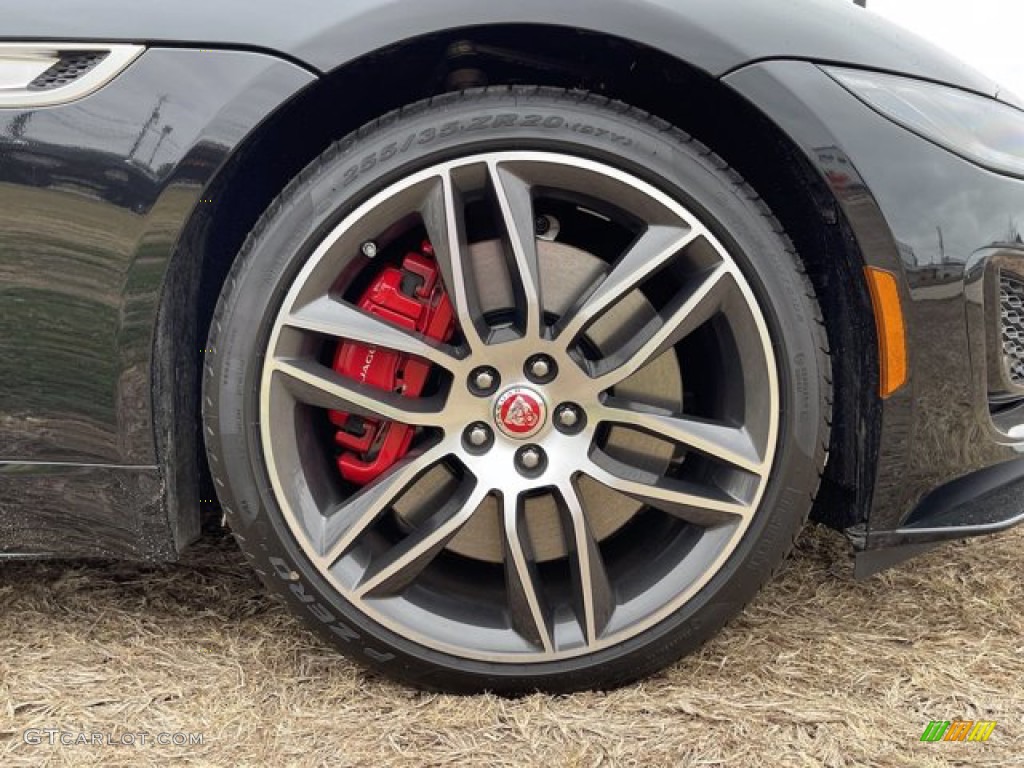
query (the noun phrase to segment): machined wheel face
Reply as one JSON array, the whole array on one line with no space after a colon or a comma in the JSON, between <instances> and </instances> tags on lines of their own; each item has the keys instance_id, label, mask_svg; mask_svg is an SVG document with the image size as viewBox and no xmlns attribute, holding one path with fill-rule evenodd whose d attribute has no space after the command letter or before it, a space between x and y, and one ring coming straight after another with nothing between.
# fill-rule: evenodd
<instances>
[{"instance_id":1,"label":"machined wheel face","mask_svg":"<svg viewBox=\"0 0 1024 768\"><path fill-rule=\"evenodd\" d=\"M388 186L355 210L323 238L290 286L268 336L259 386L259 437L267 475L287 529L321 577L363 616L420 646L462 659L520 665L574 658L628 641L676 612L716 575L739 545L759 510L773 468L780 428L780 379L768 325L739 263L696 213L654 186L609 164L554 150L470 154L430 166ZM357 306L359 294L381 268L424 239L430 243L458 324L453 336L443 343L403 329ZM416 428L409 450L398 463L362 487L346 482L336 471L325 418L329 410ZM330 353L344 341L390 350L430 364L431 374L419 396L374 389L331 368Z\"/></svg>"}]
</instances>

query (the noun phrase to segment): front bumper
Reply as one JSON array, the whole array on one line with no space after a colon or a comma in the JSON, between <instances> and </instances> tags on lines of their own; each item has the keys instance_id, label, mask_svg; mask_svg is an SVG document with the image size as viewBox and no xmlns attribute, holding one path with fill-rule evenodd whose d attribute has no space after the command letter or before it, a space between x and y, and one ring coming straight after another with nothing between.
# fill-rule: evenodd
<instances>
[{"instance_id":1,"label":"front bumper","mask_svg":"<svg viewBox=\"0 0 1024 768\"><path fill-rule=\"evenodd\" d=\"M856 578L866 578L886 568L931 549L937 544L951 540L998 533L1024 523L1024 457L978 471L944 485L926 496L913 511L905 524L894 530L874 531L869 548L862 548L856 553L855 574Z\"/></svg>"},{"instance_id":2,"label":"front bumper","mask_svg":"<svg viewBox=\"0 0 1024 768\"><path fill-rule=\"evenodd\" d=\"M869 506L846 532L859 554L858 574L865 575L941 541L998 531L1024 521L1024 393L993 382L993 323L998 323L999 308L993 304L990 265L998 261L1024 265L1024 181L986 171L913 134L871 110L812 63L775 60L753 65L727 76L723 81L754 104L798 144L832 191L856 239L865 264L898 274L910 357L910 379L907 386L883 402L874 487Z\"/></svg>"}]
</instances>

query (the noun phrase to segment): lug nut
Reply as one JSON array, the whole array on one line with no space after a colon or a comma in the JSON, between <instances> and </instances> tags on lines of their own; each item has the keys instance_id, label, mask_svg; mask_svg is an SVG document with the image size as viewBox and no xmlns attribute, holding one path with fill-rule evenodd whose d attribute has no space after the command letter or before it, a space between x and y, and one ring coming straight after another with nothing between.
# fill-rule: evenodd
<instances>
[{"instance_id":1,"label":"lug nut","mask_svg":"<svg viewBox=\"0 0 1024 768\"><path fill-rule=\"evenodd\" d=\"M552 359L544 355L538 355L528 359L525 369L527 376L536 383L547 383L554 379L557 372L557 367Z\"/></svg>"},{"instance_id":2,"label":"lug nut","mask_svg":"<svg viewBox=\"0 0 1024 768\"><path fill-rule=\"evenodd\" d=\"M539 467L542 459L539 451L535 449L527 449L520 455L520 462L524 469L533 470Z\"/></svg>"},{"instance_id":3,"label":"lug nut","mask_svg":"<svg viewBox=\"0 0 1024 768\"><path fill-rule=\"evenodd\" d=\"M559 422L563 427L570 428L575 427L579 419L578 415L574 409L566 407L562 409L559 415Z\"/></svg>"},{"instance_id":4,"label":"lug nut","mask_svg":"<svg viewBox=\"0 0 1024 768\"><path fill-rule=\"evenodd\" d=\"M517 465L521 472L532 474L537 473L543 469L546 459L543 450L536 446L528 446L519 450L516 457Z\"/></svg>"},{"instance_id":5,"label":"lug nut","mask_svg":"<svg viewBox=\"0 0 1024 768\"><path fill-rule=\"evenodd\" d=\"M379 250L377 244L373 241L365 241L361 247L361 251L366 258L373 259L378 255Z\"/></svg>"},{"instance_id":6,"label":"lug nut","mask_svg":"<svg viewBox=\"0 0 1024 768\"><path fill-rule=\"evenodd\" d=\"M492 394L498 386L499 380L499 375L494 369L485 367L474 370L470 377L470 388L473 393L479 396L486 396Z\"/></svg>"},{"instance_id":7,"label":"lug nut","mask_svg":"<svg viewBox=\"0 0 1024 768\"><path fill-rule=\"evenodd\" d=\"M567 432L574 432L582 427L583 418L581 410L576 405L567 404L557 407L555 418L557 427L562 431Z\"/></svg>"},{"instance_id":8,"label":"lug nut","mask_svg":"<svg viewBox=\"0 0 1024 768\"><path fill-rule=\"evenodd\" d=\"M493 441L493 435L489 427L482 423L478 422L469 426L464 435L464 439L467 446L471 449L476 449L482 451L490 447Z\"/></svg>"}]
</instances>

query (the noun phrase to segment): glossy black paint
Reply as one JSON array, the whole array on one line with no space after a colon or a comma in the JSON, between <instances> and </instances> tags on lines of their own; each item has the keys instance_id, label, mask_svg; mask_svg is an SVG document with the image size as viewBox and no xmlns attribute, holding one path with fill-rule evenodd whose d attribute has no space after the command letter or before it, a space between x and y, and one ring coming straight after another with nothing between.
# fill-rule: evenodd
<instances>
[{"instance_id":1,"label":"glossy black paint","mask_svg":"<svg viewBox=\"0 0 1024 768\"><path fill-rule=\"evenodd\" d=\"M151 364L153 356L154 322L168 264L183 226L203 203L203 189L237 145L274 109L314 79L307 71L272 57L251 53L151 49L110 85L83 101L32 111L0 109L0 463L0 551L42 547L48 551L79 552L81 537L63 536L47 545L23 535L33 527L16 521L65 520L72 531L87 522L107 551L169 553L173 544L145 546L159 526L177 528L178 508L164 512L164 484L154 443ZM197 532L194 521L175 533L185 541ZM150 535L140 536L145 521L153 523Z\"/></svg>"},{"instance_id":2,"label":"glossy black paint","mask_svg":"<svg viewBox=\"0 0 1024 768\"><path fill-rule=\"evenodd\" d=\"M287 3L246 0L181 0L171 3L148 3L143 14L135 0L40 0L34 3L10 3L4 10L2 35L9 39L91 38L111 41L198 42L212 46L259 48L281 54L326 73L363 55L414 37L461 27L506 24L555 25L618 36L668 53L716 77L756 60L780 58L841 62L863 67L908 73L992 95L1000 88L953 57L846 0L786 0L785 4L754 0L522 0L501 3L475 0L347 0L333 3L320 0L293 0Z\"/></svg>"},{"instance_id":3,"label":"glossy black paint","mask_svg":"<svg viewBox=\"0 0 1024 768\"><path fill-rule=\"evenodd\" d=\"M966 269L974 254L1015 239L1024 228L1024 182L987 172L908 132L870 110L816 66L805 62L763 62L730 75L724 81L753 102L792 137L829 183L855 235L866 264L893 271L901 277L903 305L907 323L911 378L908 386L884 402L875 490L867 527L858 543L867 548L894 544L887 532L900 528L928 492L975 471L1020 457L1008 440L999 441L993 433L987 406L987 391L977 386L976 369L985 362L972 359L966 315Z\"/></svg>"},{"instance_id":4,"label":"glossy black paint","mask_svg":"<svg viewBox=\"0 0 1024 768\"><path fill-rule=\"evenodd\" d=\"M973 255L1004 242L1008 223L1024 218L1024 184L985 172L908 133L872 112L807 59L906 73L995 96L999 88L957 61L841 0L794 0L785 11L762 0L576 0L486 4L468 0L360 0L330 4L309 0L288 4L185 1L139 10L127 0L47 0L5 9L3 39L96 39L187 46L153 48L115 82L82 102L35 112L0 110L0 493L0 554L93 554L170 559L197 534L199 427L180 415L196 412L191 382L201 361L201 323L191 316L205 287L195 284L205 259L230 259L201 235L225 208L204 202L225 191L231 165L260 151L248 138L295 103L295 93L358 57L459 23L468 36L473 25L528 22L608 33L660 51L724 81L782 131L824 181L801 190L854 257L901 274L913 356L911 385L884 403L873 396L878 375L870 349L834 349L850 362L836 391L857 389L862 405L839 416L857 449L833 460L835 507L852 510L834 518L818 509L818 519L844 524L857 549L906 544L897 534L926 494L969 473L1020 456L1004 441L993 439L985 393L977 387L965 314L965 270ZM358 114L367 94L351 88L321 98L350 101ZM845 286L846 315L863 306L863 287ZM844 290L834 275L821 274L818 292ZM851 339L871 337L871 318L863 317ZM513 31L529 49L530 27ZM714 124L704 125L706 141L714 145ZM372 73L375 59L367 58L359 71Z\"/></svg>"},{"instance_id":5,"label":"glossy black paint","mask_svg":"<svg viewBox=\"0 0 1024 768\"><path fill-rule=\"evenodd\" d=\"M164 484L161 473L156 467L132 467L38 463L0 463L0 559L16 556L54 557L93 557L147 560L172 560L177 556L172 518L165 507Z\"/></svg>"},{"instance_id":6,"label":"glossy black paint","mask_svg":"<svg viewBox=\"0 0 1024 768\"><path fill-rule=\"evenodd\" d=\"M0 424L0 461L155 464L149 396L153 322L164 273L177 236L200 201L203 188L236 145L267 113L310 81L310 76L292 65L256 54L151 50L113 84L85 101L32 112L0 110L0 176L2 231L0 262L5 274L0 294L0 381L4 382L4 419Z\"/></svg>"}]
</instances>

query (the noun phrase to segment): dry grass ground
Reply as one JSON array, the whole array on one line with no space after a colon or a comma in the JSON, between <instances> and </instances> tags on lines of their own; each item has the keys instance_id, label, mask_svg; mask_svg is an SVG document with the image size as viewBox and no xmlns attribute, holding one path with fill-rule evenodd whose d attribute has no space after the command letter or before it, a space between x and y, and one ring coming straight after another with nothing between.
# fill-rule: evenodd
<instances>
[{"instance_id":1,"label":"dry grass ground","mask_svg":"<svg viewBox=\"0 0 1024 768\"><path fill-rule=\"evenodd\" d=\"M163 567L94 563L11 563L0 565L0 765L364 765L592 766L597 765L871 766L1024 765L1024 531L943 548L911 564L860 585L851 581L844 542L822 531L808 531L784 572L738 620L697 655L642 684L612 693L505 700L492 697L461 698L417 693L361 672L302 630L252 577L229 539L208 543L186 564ZM77 732L202 732L202 747L25 745L25 728L51 728ZM922 744L918 740L929 719L991 718L999 722L988 744Z\"/></svg>"}]
</instances>

